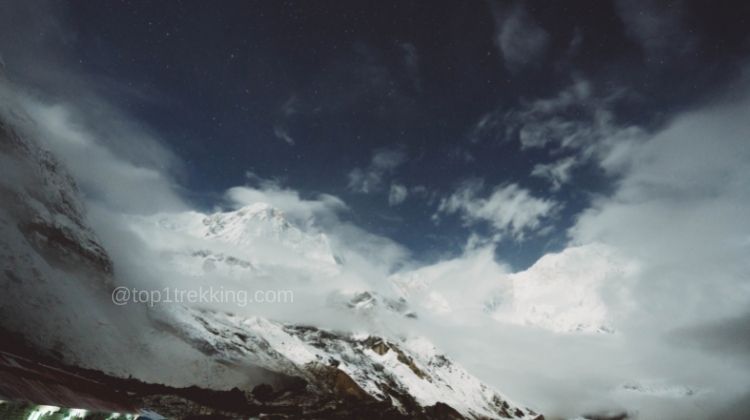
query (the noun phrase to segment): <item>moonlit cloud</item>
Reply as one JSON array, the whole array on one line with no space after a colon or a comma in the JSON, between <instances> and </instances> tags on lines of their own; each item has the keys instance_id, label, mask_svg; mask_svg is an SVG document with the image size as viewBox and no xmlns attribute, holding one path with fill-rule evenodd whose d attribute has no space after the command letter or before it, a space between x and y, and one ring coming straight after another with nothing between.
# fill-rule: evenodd
<instances>
[{"instance_id":1,"label":"moonlit cloud","mask_svg":"<svg viewBox=\"0 0 750 420\"><path fill-rule=\"evenodd\" d=\"M404 65L409 76L416 90L422 90L421 81L419 73L419 59L417 49L414 43L404 42L399 44L399 46L403 52Z\"/></svg>"},{"instance_id":2,"label":"moonlit cloud","mask_svg":"<svg viewBox=\"0 0 750 420\"><path fill-rule=\"evenodd\" d=\"M617 146L600 149L595 159L598 165L619 180L613 194L597 198L570 230L570 242L562 252L546 255L525 271L513 273L491 259L481 259L482 246L453 259L392 276L396 288L418 296L421 307L435 315L444 332L442 345L456 351L462 361L487 374L501 388L515 384L520 397L529 398L542 392L551 397L542 409L546 414L570 417L585 412L602 412L618 409L650 419L713 418L742 418L746 409L741 403L748 387L746 343L737 337L739 325L747 320L750 297L748 251L750 247L750 224L745 214L750 202L745 182L750 178L750 154L745 133L750 132L747 95L680 115L656 133L621 139ZM441 206L459 209L477 219L491 200L476 201L477 194L464 186L464 192ZM484 318L543 327L537 330L490 327ZM470 284L481 292L457 297L451 288ZM613 329L613 334L586 335L598 325ZM545 377L551 387L548 391L527 377ZM554 355L534 345L542 342L555 349ZM571 328L573 332L551 334L543 330ZM636 384L638 391L628 391L623 384ZM575 376L580 386L570 386L569 378ZM492 354L492 358L477 358L477 354ZM498 368L497 359L507 362ZM461 267L453 273L449 267Z\"/></svg>"},{"instance_id":3,"label":"moonlit cloud","mask_svg":"<svg viewBox=\"0 0 750 420\"><path fill-rule=\"evenodd\" d=\"M550 145L561 148L578 149L595 145L603 139L614 137L618 135L631 136L627 129L620 128L614 121L614 116L611 110L612 104L621 97L622 93L618 91L603 93L596 92L593 85L587 80L579 79L553 97L534 100L519 109L510 111L504 115L502 124L507 127L507 138L517 138L523 148L540 148Z\"/></svg>"},{"instance_id":4,"label":"moonlit cloud","mask_svg":"<svg viewBox=\"0 0 750 420\"><path fill-rule=\"evenodd\" d=\"M307 199L301 198L298 191L270 183L265 183L257 187L232 187L226 193L226 197L234 208L254 203L262 202L267 203L286 212L296 222L305 225L316 218L325 220L334 216L338 213L349 209L341 199L327 194L321 194L313 198Z\"/></svg>"},{"instance_id":5,"label":"moonlit cloud","mask_svg":"<svg viewBox=\"0 0 750 420\"><path fill-rule=\"evenodd\" d=\"M559 190L563 184L569 183L571 177L571 173L577 163L574 157L567 157L552 163L544 164L536 164L532 170L531 175L547 179L551 183L553 191Z\"/></svg>"},{"instance_id":6,"label":"moonlit cloud","mask_svg":"<svg viewBox=\"0 0 750 420\"><path fill-rule=\"evenodd\" d=\"M71 102L59 102L37 96L7 85L18 100L15 105L21 107L7 117L44 142L43 146L52 151L63 161L78 181L88 200L120 211L133 212L149 212L161 209L179 209L185 206L178 194L174 178L179 172L180 164L171 151L165 148L160 140L99 97L96 114L83 112L79 105ZM27 119L17 117L18 113L29 115Z\"/></svg>"},{"instance_id":7,"label":"moonlit cloud","mask_svg":"<svg viewBox=\"0 0 750 420\"><path fill-rule=\"evenodd\" d=\"M518 240L522 240L527 235L539 229L544 219L552 215L558 207L558 203L548 199L533 197L531 193L515 184L509 184L497 187L486 197L481 196L485 186L481 180L473 180L465 183L448 197L443 199L440 203L436 217L441 213L448 214L458 213L466 225L473 225L480 222L487 223L500 233L509 235Z\"/></svg>"},{"instance_id":8,"label":"moonlit cloud","mask_svg":"<svg viewBox=\"0 0 750 420\"><path fill-rule=\"evenodd\" d=\"M288 130L281 126L278 125L274 126L274 135L279 139L283 141L292 147L295 143L295 141L288 132Z\"/></svg>"},{"instance_id":9,"label":"moonlit cloud","mask_svg":"<svg viewBox=\"0 0 750 420\"><path fill-rule=\"evenodd\" d=\"M408 189L404 185L395 183L392 184L389 192L388 201L390 206L395 206L400 204L404 202L408 195Z\"/></svg>"},{"instance_id":10,"label":"moonlit cloud","mask_svg":"<svg viewBox=\"0 0 750 420\"><path fill-rule=\"evenodd\" d=\"M403 149L396 148L394 149L381 149L374 152L370 164L364 168L356 168L349 172L348 177L348 186L350 190L359 193L367 194L380 191L385 178L396 170L400 165L406 162L407 155Z\"/></svg>"},{"instance_id":11,"label":"moonlit cloud","mask_svg":"<svg viewBox=\"0 0 750 420\"><path fill-rule=\"evenodd\" d=\"M681 2L664 3L649 0L636 3L625 1L615 1L619 16L625 25L629 36L640 44L650 59L655 64L661 63L675 55L683 54L689 51L695 44L695 38L692 32L686 28Z\"/></svg>"},{"instance_id":12,"label":"moonlit cloud","mask_svg":"<svg viewBox=\"0 0 750 420\"><path fill-rule=\"evenodd\" d=\"M583 214L571 232L575 242L605 241L626 254L648 263L648 271L638 288L644 305L639 315L657 317L662 327L723 316L731 316L743 311L750 295L744 280L749 268L745 257L750 228L743 211L750 203L745 184L750 177L750 157L745 133L749 131L747 100L720 106L710 106L700 111L687 113L675 119L669 126L646 141L634 140L621 145L602 158L601 164L605 169L622 177L614 197L599 200ZM713 302L723 302L719 308Z\"/></svg>"},{"instance_id":13,"label":"moonlit cloud","mask_svg":"<svg viewBox=\"0 0 750 420\"><path fill-rule=\"evenodd\" d=\"M527 67L536 63L543 57L549 41L549 35L543 28L536 23L526 10L522 2L517 2L509 10L497 11L497 26L496 43L505 60L505 64L509 71L516 73Z\"/></svg>"}]
</instances>

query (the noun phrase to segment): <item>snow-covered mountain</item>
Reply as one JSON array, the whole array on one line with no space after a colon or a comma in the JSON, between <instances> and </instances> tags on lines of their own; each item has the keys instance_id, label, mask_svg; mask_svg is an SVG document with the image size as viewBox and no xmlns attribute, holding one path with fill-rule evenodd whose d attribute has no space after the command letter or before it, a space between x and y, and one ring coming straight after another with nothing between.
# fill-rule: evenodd
<instances>
[{"instance_id":1,"label":"snow-covered mountain","mask_svg":"<svg viewBox=\"0 0 750 420\"><path fill-rule=\"evenodd\" d=\"M336 274L340 269L338 260L332 250L329 239L324 233L303 231L288 220L282 211L260 201L235 210L205 214L193 211L132 217L130 225L135 232L170 264L175 271L184 275L218 277L239 280L246 280L254 278L268 278L283 270L294 270L316 275L329 276Z\"/></svg>"},{"instance_id":2,"label":"snow-covered mountain","mask_svg":"<svg viewBox=\"0 0 750 420\"><path fill-rule=\"evenodd\" d=\"M7 329L25 331L27 338L40 346L62 352L66 340L62 332L68 330L71 322L95 332L102 320L67 311L75 299L85 299L85 295L73 296L78 289L92 294L107 290L113 283L113 262L86 221L85 210L75 182L58 160L31 138L33 123L20 111L12 93L0 79L0 317L0 326ZM94 351L95 344L81 341L79 351Z\"/></svg>"},{"instance_id":3,"label":"snow-covered mountain","mask_svg":"<svg viewBox=\"0 0 750 420\"><path fill-rule=\"evenodd\" d=\"M117 266L88 223L76 183L55 158L34 140L33 122L16 109L11 94L0 88L0 169L0 198L0 329L20 334L43 353L72 365L185 386L192 380L205 387L224 389L264 381L265 377L243 377L263 371L274 377L296 378L307 384L301 397L314 400L313 395L329 395L325 401L347 399L373 402L407 416L446 418L541 418L537 414L516 404L479 381L422 337L398 337L321 329L313 326L277 322L266 318L195 309L177 304L119 309L109 302L111 289L119 283ZM162 269L206 278L218 271L217 281L227 277L274 276L282 266L288 272L316 271L316 275L333 276L341 268L324 234L304 231L287 220L280 211L260 202L240 209L208 215L194 212L131 217L132 229L145 237L164 261ZM344 311L376 317L380 308L407 319L415 316L405 301L363 292L346 301Z\"/></svg>"},{"instance_id":4,"label":"snow-covered mountain","mask_svg":"<svg viewBox=\"0 0 750 420\"><path fill-rule=\"evenodd\" d=\"M622 289L622 280L636 268L604 245L594 244L577 247L570 247L559 253L545 255L527 270L509 275L512 285L512 299L510 305L501 304L491 310L492 317L500 321L536 326L560 333L578 332L589 333L614 333L612 313L604 296L608 294L612 297ZM615 285L620 286L618 290L613 289Z\"/></svg>"},{"instance_id":5,"label":"snow-covered mountain","mask_svg":"<svg viewBox=\"0 0 750 420\"><path fill-rule=\"evenodd\" d=\"M294 377L303 378L317 392L327 392L365 400L372 399L388 402L402 413L408 415L423 413L423 409L440 403L446 404L466 418L509 418L532 419L541 418L536 413L511 402L505 397L489 388L437 350L428 340L422 337L389 339L364 333L353 334L320 329L310 326L288 325L257 317L244 318L220 312L195 310L180 306L172 306L153 312L155 320L204 352L230 364L250 363Z\"/></svg>"},{"instance_id":6,"label":"snow-covered mountain","mask_svg":"<svg viewBox=\"0 0 750 420\"><path fill-rule=\"evenodd\" d=\"M534 265L523 271L510 273L495 264L493 253L485 249L472 256L472 269L483 271L470 273L472 278L485 278L481 285L473 285L473 291L460 294L461 302L456 304L455 284L466 274L462 260L451 261L394 274L389 280L398 294L408 300L415 300L424 310L444 315L470 307L481 308L486 315L500 322L540 328L559 333L614 333L612 310L605 297L624 299L622 283L636 269L635 265L605 246L598 244L576 247L570 247L559 253L550 253L539 259Z\"/></svg>"}]
</instances>

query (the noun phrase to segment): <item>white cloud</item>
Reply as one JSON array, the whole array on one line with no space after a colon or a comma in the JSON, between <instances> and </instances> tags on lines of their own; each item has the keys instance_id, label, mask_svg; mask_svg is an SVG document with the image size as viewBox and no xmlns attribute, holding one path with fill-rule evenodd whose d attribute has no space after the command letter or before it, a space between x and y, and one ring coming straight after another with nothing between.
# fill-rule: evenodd
<instances>
[{"instance_id":1,"label":"white cloud","mask_svg":"<svg viewBox=\"0 0 750 420\"><path fill-rule=\"evenodd\" d=\"M681 2L670 2L666 3L652 0L636 2L618 0L616 4L616 9L626 28L627 34L642 46L649 60L656 62L664 62L665 58L669 58L677 54L683 54L689 52L695 44L695 36L685 26Z\"/></svg>"},{"instance_id":2,"label":"white cloud","mask_svg":"<svg viewBox=\"0 0 750 420\"><path fill-rule=\"evenodd\" d=\"M406 162L406 154L404 150L399 148L394 148L390 149L381 149L374 152L370 164L365 168L354 168L348 175L348 188L353 191L365 194L376 192L382 190L382 185L386 177L395 171L396 168Z\"/></svg>"},{"instance_id":3,"label":"white cloud","mask_svg":"<svg viewBox=\"0 0 750 420\"><path fill-rule=\"evenodd\" d=\"M302 197L298 191L281 186L278 181L260 179L256 177L255 182L259 185L230 188L225 194L231 208L237 208L258 202L267 203L283 211L289 220L305 230L323 232L328 236L336 252L356 274L360 278L366 278L371 286L376 289L382 286L381 278L386 275L397 266L405 262L409 254L406 249L388 238L371 233L345 220L345 216L349 211L349 207L338 197L327 194L319 194L308 198Z\"/></svg>"},{"instance_id":4,"label":"white cloud","mask_svg":"<svg viewBox=\"0 0 750 420\"><path fill-rule=\"evenodd\" d=\"M569 418L588 412L623 410L647 419L721 418L721 411L746 397L750 381L747 342L736 325L747 325L750 303L750 220L747 216L750 200L747 183L750 178L750 150L747 135L750 130L750 99L682 114L655 134L624 138L594 156L606 173L620 178L612 195L598 198L578 219L570 232L570 244L561 252L545 256L529 269L516 274L492 265L492 258L480 259L476 251L412 271L400 272L393 280L408 280L421 292L413 293L424 309L436 313L432 331L441 345L493 384L522 400L536 401L545 415ZM529 323L562 331L579 322L585 332L603 324L616 330L616 334L576 335L553 333L526 327L494 326L485 319L491 314L498 320L519 324ZM655 384L663 389L693 389L692 396L674 397L624 392L624 383ZM460 203L475 201L476 193L466 193L449 205L479 215L483 201L471 207ZM493 309L483 316L478 309L483 301ZM470 290L468 302L460 290Z\"/></svg>"},{"instance_id":5,"label":"white cloud","mask_svg":"<svg viewBox=\"0 0 750 420\"><path fill-rule=\"evenodd\" d=\"M520 142L523 148L540 148L550 144L563 148L576 149L595 145L603 139L619 135L620 128L614 123L614 116L610 110L611 104L621 96L620 91L602 95L596 93L593 86L586 80L580 79L551 98L540 99L530 102L522 109L512 111L505 115L504 123L516 130ZM625 135L632 135L626 130Z\"/></svg>"},{"instance_id":6,"label":"white cloud","mask_svg":"<svg viewBox=\"0 0 750 420\"><path fill-rule=\"evenodd\" d=\"M510 273L510 268L495 261L494 247L489 246L468 247L460 257L445 259L429 265L410 270L404 270L391 276L389 280L399 294L407 299L414 305L441 316L450 316L455 323L472 322L476 316L482 316L488 296L503 287L502 279Z\"/></svg>"},{"instance_id":7,"label":"white cloud","mask_svg":"<svg viewBox=\"0 0 750 420\"><path fill-rule=\"evenodd\" d=\"M406 161L406 153L401 149L382 149L374 153L372 160L371 167L385 171L394 169L402 164Z\"/></svg>"},{"instance_id":8,"label":"white cloud","mask_svg":"<svg viewBox=\"0 0 750 420\"><path fill-rule=\"evenodd\" d=\"M275 127L274 125L274 135L279 139L291 146L295 145L295 141L288 132L288 130L280 125L276 125Z\"/></svg>"},{"instance_id":9,"label":"white cloud","mask_svg":"<svg viewBox=\"0 0 750 420\"><path fill-rule=\"evenodd\" d=\"M304 226L315 220L322 221L336 218L338 213L349 210L346 204L337 197L326 194L320 194L310 199L302 198L296 190L281 187L275 182L266 182L257 187L251 187L247 186L231 188L226 192L226 196L230 203L231 207L236 208L259 202L267 203L284 211L287 216L300 225Z\"/></svg>"},{"instance_id":10,"label":"white cloud","mask_svg":"<svg viewBox=\"0 0 750 420\"><path fill-rule=\"evenodd\" d=\"M505 65L511 72L516 73L529 66L535 64L542 59L549 43L549 36L545 30L535 22L525 9L522 2L518 2L508 10L502 12L496 11L497 29L496 42L505 60Z\"/></svg>"},{"instance_id":11,"label":"white cloud","mask_svg":"<svg viewBox=\"0 0 750 420\"><path fill-rule=\"evenodd\" d=\"M419 74L419 58L416 46L412 43L405 42L399 43L399 47L402 49L403 55L404 65L409 76L414 86L417 90L421 90L421 80Z\"/></svg>"},{"instance_id":12,"label":"white cloud","mask_svg":"<svg viewBox=\"0 0 750 420\"><path fill-rule=\"evenodd\" d=\"M533 176L544 178L550 181L553 191L559 190L563 184L565 184L570 181L572 171L577 163L575 157L567 157L552 163L546 164L536 164L533 168L531 174Z\"/></svg>"},{"instance_id":13,"label":"white cloud","mask_svg":"<svg viewBox=\"0 0 750 420\"><path fill-rule=\"evenodd\" d=\"M602 154L606 154L610 148L625 140L645 135L639 127L619 124L612 110L616 102L624 99L628 93L620 89L599 90L586 79L575 78L573 82L561 90L554 96L522 102L521 106L510 110L498 109L481 117L470 134L470 139L475 142L485 139L496 141L519 141L522 150L548 148L554 152L576 152L579 163Z\"/></svg>"},{"instance_id":14,"label":"white cloud","mask_svg":"<svg viewBox=\"0 0 750 420\"><path fill-rule=\"evenodd\" d=\"M750 130L748 100L740 103L688 113L676 119L665 129L646 141L635 140L621 144L607 155L602 156L601 165L612 174L621 175L621 180L614 196L600 199L581 216L571 232L574 242L583 243L601 241L616 247L619 251L646 264L648 274L643 276L639 288L643 306L640 313L646 319L656 318L663 328L712 318L734 315L745 309L750 301L750 289L745 280L750 273L750 266L747 262L747 239L750 235L750 222L745 213L750 206L750 196L747 191L747 181L750 177L750 150L747 146L747 134Z\"/></svg>"},{"instance_id":15,"label":"white cloud","mask_svg":"<svg viewBox=\"0 0 750 420\"><path fill-rule=\"evenodd\" d=\"M550 216L556 211L558 204L552 200L532 196L529 191L522 188L515 184L510 184L496 187L488 197L479 197L484 188L483 181L474 180L466 182L448 197L441 200L436 216L440 213L452 214L459 213L466 225L473 225L482 222L487 222L497 231L503 234L509 234L517 240L522 240L527 234L540 228L544 219Z\"/></svg>"},{"instance_id":16,"label":"white cloud","mask_svg":"<svg viewBox=\"0 0 750 420\"><path fill-rule=\"evenodd\" d=\"M404 202L408 195L408 190L405 186L401 184L393 183L390 189L388 198L388 202L390 206L395 206L400 204Z\"/></svg>"},{"instance_id":17,"label":"white cloud","mask_svg":"<svg viewBox=\"0 0 750 420\"><path fill-rule=\"evenodd\" d=\"M185 204L176 192L174 178L180 171L180 164L172 152L162 146L162 141L100 98L90 96L88 104L97 110L84 112L78 104L43 99L7 85L2 88L7 89L16 100L17 109L7 115L17 126L42 142L43 147L50 150L64 163L75 178L89 201L122 211L139 213L168 209L184 208ZM25 113L29 118L18 117Z\"/></svg>"}]
</instances>

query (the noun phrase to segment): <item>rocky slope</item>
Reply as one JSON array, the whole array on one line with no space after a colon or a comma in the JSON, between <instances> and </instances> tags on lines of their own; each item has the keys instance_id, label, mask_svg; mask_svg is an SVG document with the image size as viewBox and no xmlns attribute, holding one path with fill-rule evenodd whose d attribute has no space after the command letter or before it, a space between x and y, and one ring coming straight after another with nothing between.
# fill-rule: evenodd
<instances>
[{"instance_id":1,"label":"rocky slope","mask_svg":"<svg viewBox=\"0 0 750 420\"><path fill-rule=\"evenodd\" d=\"M532 419L540 417L531 410L520 407L486 386L437 350L429 341L422 337L391 339L365 334L351 334L298 325L288 325L257 317L246 318L214 311L202 311L175 305L152 312L155 321L205 353L232 365L249 363L305 381L314 393L339 395L361 401L385 403L405 415L425 414L425 408L443 404L465 418L511 418Z\"/></svg>"}]
</instances>

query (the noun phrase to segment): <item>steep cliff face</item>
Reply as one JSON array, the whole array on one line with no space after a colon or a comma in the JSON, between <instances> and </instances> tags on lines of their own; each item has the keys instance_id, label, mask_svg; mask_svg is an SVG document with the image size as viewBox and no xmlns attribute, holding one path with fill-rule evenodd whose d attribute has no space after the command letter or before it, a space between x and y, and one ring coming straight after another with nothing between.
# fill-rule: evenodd
<instances>
[{"instance_id":1,"label":"steep cliff face","mask_svg":"<svg viewBox=\"0 0 750 420\"><path fill-rule=\"evenodd\" d=\"M5 205L1 208L3 229L16 229L20 235L49 265L77 270L84 268L98 274L104 279L111 276L113 269L111 260L84 219L84 207L80 200L76 183L52 154L22 136L0 116L0 162L2 162L4 179L0 185L0 197Z\"/></svg>"},{"instance_id":2,"label":"steep cliff face","mask_svg":"<svg viewBox=\"0 0 750 420\"><path fill-rule=\"evenodd\" d=\"M97 325L107 322L92 310L90 316L86 316L86 300L96 295L104 295L113 282L113 262L86 221L85 209L75 182L58 160L34 140L34 123L22 112L9 88L0 79L0 194L0 297L0 327L21 332L41 349L71 356L69 336L88 330L97 332ZM78 351L93 350L96 346L91 342L84 344L82 339Z\"/></svg>"}]
</instances>

